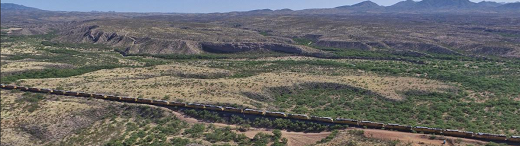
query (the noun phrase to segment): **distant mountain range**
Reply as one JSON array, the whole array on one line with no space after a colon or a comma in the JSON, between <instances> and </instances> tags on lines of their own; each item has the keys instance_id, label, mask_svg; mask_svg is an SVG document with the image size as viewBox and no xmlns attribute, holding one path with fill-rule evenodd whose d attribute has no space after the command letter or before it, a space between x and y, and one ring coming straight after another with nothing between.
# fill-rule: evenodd
<instances>
[{"instance_id":1,"label":"distant mountain range","mask_svg":"<svg viewBox=\"0 0 520 146\"><path fill-rule=\"evenodd\" d=\"M423 1L405 0L407 1L402 1L390 6L382 6L370 1L366 1L352 5L340 6L335 8L317 9L310 9L294 11L289 9L276 10L264 9L254 10L243 13L244 14L342 14L366 12L369 13L440 13L472 13L476 12L485 13L510 13L508 12L516 13L520 13L520 2L512 3L500 3L488 1L484 1L477 3L466 0L421 0ZM1 10L23 10L36 11L40 9L9 3L1 3ZM236 11L231 13L237 13Z\"/></svg>"},{"instance_id":2,"label":"distant mountain range","mask_svg":"<svg viewBox=\"0 0 520 146\"><path fill-rule=\"evenodd\" d=\"M502 12L506 11L513 12L520 12L520 3L501 3L486 1L481 2L477 3L466 0L421 0L423 1L405 0L407 1L402 1L390 6L381 6L373 2L369 1L365 1L354 5L349 6L345 6L335 7L338 9L345 9L355 11L364 11L371 12L369 11L390 12L399 12L403 13L410 12L420 12L424 13L435 12Z\"/></svg>"},{"instance_id":3,"label":"distant mountain range","mask_svg":"<svg viewBox=\"0 0 520 146\"><path fill-rule=\"evenodd\" d=\"M21 5L10 3L1 3L1 10L19 10L32 11L36 11L40 10L40 9L29 7Z\"/></svg>"}]
</instances>

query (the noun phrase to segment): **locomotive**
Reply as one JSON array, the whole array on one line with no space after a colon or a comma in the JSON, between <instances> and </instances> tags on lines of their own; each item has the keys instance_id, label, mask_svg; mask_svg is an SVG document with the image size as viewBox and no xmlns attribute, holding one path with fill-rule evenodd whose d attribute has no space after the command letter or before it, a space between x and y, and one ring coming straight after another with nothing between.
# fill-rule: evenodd
<instances>
[{"instance_id":1,"label":"locomotive","mask_svg":"<svg viewBox=\"0 0 520 146\"><path fill-rule=\"evenodd\" d=\"M520 136L512 136L508 138L507 135L483 133L474 133L470 131L463 131L451 129L445 129L417 126L413 127L411 126L388 123L388 124L369 121L361 121L350 119L336 118L326 117L310 116L303 114L296 114L280 112L276 112L246 108L246 109L231 107L225 107L214 105L208 105L197 103L187 103L171 101L147 99L145 98L136 98L123 96L119 96L100 94L96 94L80 92L35 88L31 88L20 86L0 84L0 88L9 90L18 89L22 91L44 93L48 93L58 95L81 97L90 97L100 99L106 99L116 101L158 105L165 106L182 107L207 110L228 112L245 114L265 116L294 119L301 120L305 120L337 124L341 124L359 126L364 126L372 128L381 128L409 132L413 131L431 134L436 134L443 135L466 138L471 138L496 141L505 141L515 143L520 143Z\"/></svg>"}]
</instances>

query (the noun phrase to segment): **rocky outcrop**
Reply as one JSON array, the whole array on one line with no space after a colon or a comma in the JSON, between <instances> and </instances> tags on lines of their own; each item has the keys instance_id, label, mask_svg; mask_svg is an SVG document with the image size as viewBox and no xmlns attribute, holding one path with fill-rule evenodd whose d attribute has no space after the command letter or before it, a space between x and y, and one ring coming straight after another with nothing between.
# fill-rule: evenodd
<instances>
[{"instance_id":1,"label":"rocky outcrop","mask_svg":"<svg viewBox=\"0 0 520 146\"><path fill-rule=\"evenodd\" d=\"M300 47L292 45L285 44L267 43L222 43L206 42L202 42L201 45L202 49L207 52L218 53L233 53L251 51L264 50L280 52L288 53L299 54L305 53L305 50Z\"/></svg>"},{"instance_id":2,"label":"rocky outcrop","mask_svg":"<svg viewBox=\"0 0 520 146\"><path fill-rule=\"evenodd\" d=\"M124 54L199 54L204 52L217 53L232 53L252 51L258 51L262 50L296 54L319 54L319 51L315 49L302 46L281 43L259 42L202 42L189 40L171 39L164 39L145 37L134 37L126 35L122 35L115 32L107 32L103 31L96 25L88 25L74 28L62 33L56 40L61 42L80 43L89 43L109 45L118 48L122 48Z\"/></svg>"},{"instance_id":3,"label":"rocky outcrop","mask_svg":"<svg viewBox=\"0 0 520 146\"><path fill-rule=\"evenodd\" d=\"M423 43L419 42L420 43L410 42L385 42L390 48L402 50L413 50L426 52L430 53L445 54L459 54L459 53L444 47L432 44Z\"/></svg>"},{"instance_id":4,"label":"rocky outcrop","mask_svg":"<svg viewBox=\"0 0 520 146\"><path fill-rule=\"evenodd\" d=\"M320 40L316 42L315 45L323 47L339 48L346 49L364 50L370 50L371 48L372 47L362 42L350 41L334 41L324 40Z\"/></svg>"}]
</instances>

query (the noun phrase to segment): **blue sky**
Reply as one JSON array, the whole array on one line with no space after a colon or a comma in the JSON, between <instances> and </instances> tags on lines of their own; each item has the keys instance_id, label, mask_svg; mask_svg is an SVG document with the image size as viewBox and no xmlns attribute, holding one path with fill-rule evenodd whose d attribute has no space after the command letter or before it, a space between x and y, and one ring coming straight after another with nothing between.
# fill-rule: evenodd
<instances>
[{"instance_id":1,"label":"blue sky","mask_svg":"<svg viewBox=\"0 0 520 146\"><path fill-rule=\"evenodd\" d=\"M350 5L364 1L365 0L2 0L2 3L14 3L46 10L73 11L106 11L129 12L171 12L194 13L224 12L235 11L245 11L257 9L278 9L289 8L295 10L314 8L328 8L345 5ZM372 1L385 6L394 4L402 0L372 0ZM498 2L516 2L519 0L494 0ZM483 0L472 0L470 1L479 2Z\"/></svg>"}]
</instances>

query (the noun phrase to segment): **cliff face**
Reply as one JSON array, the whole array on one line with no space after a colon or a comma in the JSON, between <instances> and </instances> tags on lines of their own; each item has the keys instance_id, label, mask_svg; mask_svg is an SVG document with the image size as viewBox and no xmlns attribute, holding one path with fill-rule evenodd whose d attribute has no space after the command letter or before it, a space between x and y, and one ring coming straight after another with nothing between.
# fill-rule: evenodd
<instances>
[{"instance_id":1,"label":"cliff face","mask_svg":"<svg viewBox=\"0 0 520 146\"><path fill-rule=\"evenodd\" d=\"M55 39L55 41L73 43L88 43L108 45L117 48L123 48L125 54L198 54L206 52L215 53L233 53L263 50L272 51L295 54L302 54L317 53L321 51L307 47L295 45L272 42L210 42L178 39L150 38L152 37L136 37L128 35L124 35L114 32L106 32L102 30L96 25L88 25L86 26L74 27L68 31L62 32L59 37Z\"/></svg>"}]
</instances>

